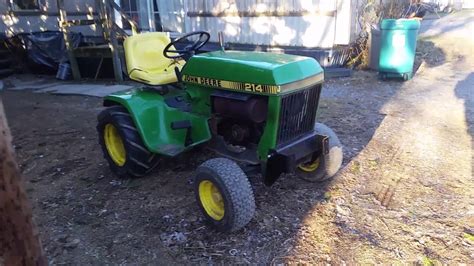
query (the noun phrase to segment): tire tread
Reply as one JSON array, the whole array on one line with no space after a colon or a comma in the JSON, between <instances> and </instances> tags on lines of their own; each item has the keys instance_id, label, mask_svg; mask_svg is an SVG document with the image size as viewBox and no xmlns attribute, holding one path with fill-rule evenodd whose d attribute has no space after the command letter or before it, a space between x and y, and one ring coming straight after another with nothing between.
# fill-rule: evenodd
<instances>
[{"instance_id":1,"label":"tire tread","mask_svg":"<svg viewBox=\"0 0 474 266\"><path fill-rule=\"evenodd\" d=\"M323 182L332 179L342 165L343 153L343 148L341 143L339 139L333 130L324 124L320 123L315 123L315 130L319 135L323 135L328 136L329 140L329 154L325 156L324 160L324 164L322 165L312 173L307 173L301 170L297 169L297 175L301 178L307 181L312 182Z\"/></svg>"},{"instance_id":2,"label":"tire tread","mask_svg":"<svg viewBox=\"0 0 474 266\"><path fill-rule=\"evenodd\" d=\"M249 181L246 175L238 165L234 161L224 158L214 158L205 162L199 167L197 171L201 171L203 167L208 170L215 171L224 184L225 187L230 195L232 207L233 207L234 215L232 222L229 226L229 231L237 231L247 225L254 216L256 207L253 191Z\"/></svg>"},{"instance_id":3,"label":"tire tread","mask_svg":"<svg viewBox=\"0 0 474 266\"><path fill-rule=\"evenodd\" d=\"M108 155L102 136L99 136L99 142L102 147L104 153L104 157L108 160L112 170L114 173L121 177L129 176L134 177L141 177L145 175L155 168L159 160L159 156L156 156L145 147L131 116L123 106L114 106L104 109L98 116L98 122L97 129L100 135L102 134L103 128L107 123L113 123L121 133L127 154L127 159L125 165L121 167L115 165L111 160Z\"/></svg>"}]
</instances>

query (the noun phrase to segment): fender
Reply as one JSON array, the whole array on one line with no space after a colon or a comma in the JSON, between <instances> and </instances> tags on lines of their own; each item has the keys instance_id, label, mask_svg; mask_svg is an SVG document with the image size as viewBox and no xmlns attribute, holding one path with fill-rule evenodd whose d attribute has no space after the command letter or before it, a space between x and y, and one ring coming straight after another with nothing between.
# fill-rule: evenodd
<instances>
[{"instance_id":1,"label":"fender","mask_svg":"<svg viewBox=\"0 0 474 266\"><path fill-rule=\"evenodd\" d=\"M149 151L166 156L175 156L211 139L211 134L208 123L209 117L203 115L192 113L186 107L189 103L189 98L186 92L181 90L171 90L168 94L162 95L151 89L145 88L136 88L128 91L119 92L106 96L104 100L104 106L122 105L128 110L145 145Z\"/></svg>"}]
</instances>

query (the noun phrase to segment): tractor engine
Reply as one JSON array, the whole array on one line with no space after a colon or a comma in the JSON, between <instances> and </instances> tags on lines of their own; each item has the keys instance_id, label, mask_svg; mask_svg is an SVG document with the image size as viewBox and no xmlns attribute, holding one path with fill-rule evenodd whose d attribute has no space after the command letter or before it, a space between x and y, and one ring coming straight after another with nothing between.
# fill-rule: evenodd
<instances>
[{"instance_id":1,"label":"tractor engine","mask_svg":"<svg viewBox=\"0 0 474 266\"><path fill-rule=\"evenodd\" d=\"M260 138L263 133L267 116L268 102L268 98L264 96L223 91L215 91L211 97L211 103L214 121L213 134L222 136L228 144L248 147L249 144L258 144Z\"/></svg>"}]
</instances>

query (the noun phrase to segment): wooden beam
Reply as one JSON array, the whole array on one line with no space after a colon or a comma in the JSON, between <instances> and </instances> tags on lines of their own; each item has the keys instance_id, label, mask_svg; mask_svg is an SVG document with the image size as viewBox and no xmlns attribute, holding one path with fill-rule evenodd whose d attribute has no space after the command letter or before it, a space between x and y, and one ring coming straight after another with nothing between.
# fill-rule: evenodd
<instances>
[{"instance_id":1,"label":"wooden beam","mask_svg":"<svg viewBox=\"0 0 474 266\"><path fill-rule=\"evenodd\" d=\"M38 10L15 10L11 11L11 9L8 13L9 15L14 16L20 17L23 16L40 16L42 15L55 17L58 16L58 11ZM68 14L70 16L98 16L97 12L89 12L73 11L69 11Z\"/></svg>"},{"instance_id":2,"label":"wooden beam","mask_svg":"<svg viewBox=\"0 0 474 266\"><path fill-rule=\"evenodd\" d=\"M100 22L100 20L86 19L82 20L69 20L61 23L64 25L62 25L63 27L78 26L95 25L96 23L99 24Z\"/></svg>"},{"instance_id":3,"label":"wooden beam","mask_svg":"<svg viewBox=\"0 0 474 266\"><path fill-rule=\"evenodd\" d=\"M138 34L140 30L138 25L132 18L128 16L118 4L113 1L109 0L105 0L108 1L112 8L112 12L114 8L116 10L117 10L121 17L127 21L130 25L132 30L133 35Z\"/></svg>"},{"instance_id":4,"label":"wooden beam","mask_svg":"<svg viewBox=\"0 0 474 266\"><path fill-rule=\"evenodd\" d=\"M101 70L104 59L104 57L102 56L99 62L99 64L96 70L95 77L94 75L94 80L98 80L97 79L100 73L100 69Z\"/></svg>"},{"instance_id":5,"label":"wooden beam","mask_svg":"<svg viewBox=\"0 0 474 266\"><path fill-rule=\"evenodd\" d=\"M104 40L107 41L108 39L108 30L106 18L107 17L105 13L105 5L103 1L104 0L95 0L95 2L97 9L98 15L101 22L100 27L101 27Z\"/></svg>"},{"instance_id":6,"label":"wooden beam","mask_svg":"<svg viewBox=\"0 0 474 266\"><path fill-rule=\"evenodd\" d=\"M113 25L114 31L116 34L116 38L122 39L123 40L127 37L129 36L125 30L121 28L116 24L114 23Z\"/></svg>"},{"instance_id":7,"label":"wooden beam","mask_svg":"<svg viewBox=\"0 0 474 266\"><path fill-rule=\"evenodd\" d=\"M119 50L119 46L117 38L117 33L114 26L115 22L114 21L114 13L112 4L115 4L109 0L102 0L102 7L105 9L103 14L105 17L108 39L108 43L112 54L112 59L115 79L120 82L123 81L123 74L122 67Z\"/></svg>"},{"instance_id":8,"label":"wooden beam","mask_svg":"<svg viewBox=\"0 0 474 266\"><path fill-rule=\"evenodd\" d=\"M47 264L40 241L38 231L32 219L32 212L25 189L22 182L19 168L15 159L13 148L11 144L12 138L7 123L2 102L0 98L0 201L0 259L0 264L9 265L35 265L42 266Z\"/></svg>"},{"instance_id":9,"label":"wooden beam","mask_svg":"<svg viewBox=\"0 0 474 266\"><path fill-rule=\"evenodd\" d=\"M99 45L89 46L79 47L74 50L75 57L78 58L88 58L86 57L99 58L103 57L106 58L112 58L112 54L109 45L105 44L106 45ZM122 53L122 50L120 46L119 48L119 52Z\"/></svg>"},{"instance_id":10,"label":"wooden beam","mask_svg":"<svg viewBox=\"0 0 474 266\"><path fill-rule=\"evenodd\" d=\"M72 43L69 37L68 31L68 27L63 24L67 22L67 15L66 11L64 7L64 0L57 0L57 4L59 12L60 17L60 21L59 25L63 34L63 36L68 56L69 61L72 71L73 76L75 80L80 80L81 76L78 64L76 59L74 55Z\"/></svg>"}]
</instances>

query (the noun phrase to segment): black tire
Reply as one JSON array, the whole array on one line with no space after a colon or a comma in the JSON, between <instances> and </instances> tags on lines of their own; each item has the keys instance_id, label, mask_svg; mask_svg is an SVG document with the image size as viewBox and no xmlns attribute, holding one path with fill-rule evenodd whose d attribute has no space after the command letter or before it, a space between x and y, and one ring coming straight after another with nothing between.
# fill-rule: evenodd
<instances>
[{"instance_id":1,"label":"black tire","mask_svg":"<svg viewBox=\"0 0 474 266\"><path fill-rule=\"evenodd\" d=\"M112 106L102 111L98 116L98 122L97 129L99 136L99 143L102 149L104 155L113 173L122 178L129 177L141 177L145 175L155 168L158 163L159 157L158 155L149 151L145 146L133 121L131 116L125 108L121 106ZM104 134L105 126L111 123L116 129L123 143L125 151L125 163L122 165L118 165L111 157L108 151L105 140Z\"/></svg>"},{"instance_id":2,"label":"black tire","mask_svg":"<svg viewBox=\"0 0 474 266\"><path fill-rule=\"evenodd\" d=\"M237 164L231 160L224 158L215 158L207 161L200 165L196 171L194 183L194 188L197 202L208 223L213 227L219 231L226 232L236 231L248 224L255 214L255 201L253 191L247 176ZM206 210L201 199L200 190L200 185L210 181L216 186L222 197L224 213L222 218L218 220L210 216Z\"/></svg>"},{"instance_id":3,"label":"black tire","mask_svg":"<svg viewBox=\"0 0 474 266\"><path fill-rule=\"evenodd\" d=\"M343 158L343 152L342 145L340 141L335 133L332 129L321 123L315 123L315 130L319 135L323 135L328 136L329 140L329 154L322 156L321 155L315 160L319 160L319 165L313 172L304 171L298 166L296 170L296 174L303 179L312 182L321 182L326 181L334 177L340 168L342 164Z\"/></svg>"}]
</instances>

